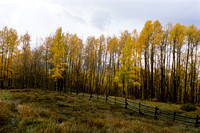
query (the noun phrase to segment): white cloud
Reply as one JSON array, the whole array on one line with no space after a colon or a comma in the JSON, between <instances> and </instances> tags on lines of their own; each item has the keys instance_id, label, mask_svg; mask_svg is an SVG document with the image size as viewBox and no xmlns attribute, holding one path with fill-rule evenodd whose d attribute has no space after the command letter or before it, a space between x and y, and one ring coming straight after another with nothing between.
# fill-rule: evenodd
<instances>
[{"instance_id":1,"label":"white cloud","mask_svg":"<svg viewBox=\"0 0 200 133\"><path fill-rule=\"evenodd\" d=\"M92 15L92 19L91 22L94 26L100 30L104 30L108 27L106 26L109 26L111 22L111 15L110 17L109 13L102 11L97 11Z\"/></svg>"},{"instance_id":2,"label":"white cloud","mask_svg":"<svg viewBox=\"0 0 200 133\"><path fill-rule=\"evenodd\" d=\"M6 0L0 0L0 27L1 29L5 26L16 29L19 34L24 34L27 30L32 37L33 42L40 37L45 37L50 34L54 33L58 27L63 27L63 31L71 33L77 33L79 37L85 40L87 36L93 35L98 36L102 34L109 35L118 35L123 31L127 29L131 31L134 29L141 30L146 20L158 20L164 25L171 21L174 24L178 22L187 25L194 24L200 28L200 14L200 4L199 0L132 0L72 0Z\"/></svg>"}]
</instances>

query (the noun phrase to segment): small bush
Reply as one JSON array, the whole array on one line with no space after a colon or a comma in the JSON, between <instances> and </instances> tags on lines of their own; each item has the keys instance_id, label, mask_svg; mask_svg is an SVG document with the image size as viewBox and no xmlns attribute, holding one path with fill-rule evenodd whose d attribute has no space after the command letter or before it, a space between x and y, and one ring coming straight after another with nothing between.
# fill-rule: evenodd
<instances>
[{"instance_id":1,"label":"small bush","mask_svg":"<svg viewBox=\"0 0 200 133\"><path fill-rule=\"evenodd\" d=\"M11 123L13 119L15 114L17 111L17 110L14 104L9 102L0 101L0 132L2 132L2 129L5 125L5 127L9 127L7 125Z\"/></svg>"},{"instance_id":2,"label":"small bush","mask_svg":"<svg viewBox=\"0 0 200 133\"><path fill-rule=\"evenodd\" d=\"M36 117L37 115L33 108L29 107L31 106L22 105L18 105L19 114L19 118L21 118L21 119L25 117Z\"/></svg>"},{"instance_id":3,"label":"small bush","mask_svg":"<svg viewBox=\"0 0 200 133\"><path fill-rule=\"evenodd\" d=\"M0 100L10 100L11 96L11 95L3 90L1 91L0 89Z\"/></svg>"},{"instance_id":4,"label":"small bush","mask_svg":"<svg viewBox=\"0 0 200 133\"><path fill-rule=\"evenodd\" d=\"M180 109L181 109L188 112L191 111L195 111L196 110L196 106L192 104L185 104L181 106Z\"/></svg>"}]
</instances>

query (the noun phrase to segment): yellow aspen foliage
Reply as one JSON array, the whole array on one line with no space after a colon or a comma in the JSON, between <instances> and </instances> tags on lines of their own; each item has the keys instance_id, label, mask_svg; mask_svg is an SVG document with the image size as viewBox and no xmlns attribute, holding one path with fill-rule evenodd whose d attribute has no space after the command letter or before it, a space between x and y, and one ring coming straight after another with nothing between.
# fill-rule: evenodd
<instances>
[{"instance_id":1,"label":"yellow aspen foliage","mask_svg":"<svg viewBox=\"0 0 200 133\"><path fill-rule=\"evenodd\" d=\"M130 36L127 39L125 44L123 48L122 49L122 54L123 54L121 58L120 59L121 66L119 72L118 71L115 77L115 82L117 82L121 85L119 86L123 86L126 88L124 88L125 90L123 91L127 92L127 86L128 84L132 84L134 86L141 85L135 80L136 76L136 70L138 70L136 66L134 66L136 55L135 56L134 42L134 38Z\"/></svg>"},{"instance_id":2,"label":"yellow aspen foliage","mask_svg":"<svg viewBox=\"0 0 200 133\"><path fill-rule=\"evenodd\" d=\"M11 78L12 74L14 73L13 69L12 65L13 67L13 61L15 57L16 57L19 52L18 48L19 44L18 36L16 30L12 29L9 29L9 35L8 40L9 38L8 49L8 55L9 59L8 57L7 69L8 73L7 73L9 78Z\"/></svg>"},{"instance_id":3,"label":"yellow aspen foliage","mask_svg":"<svg viewBox=\"0 0 200 133\"><path fill-rule=\"evenodd\" d=\"M174 44L180 44L178 45L177 45L177 49L179 47L180 48L184 42L185 40L186 26L182 25L178 23L171 29L170 33L169 40L173 41Z\"/></svg>"},{"instance_id":4,"label":"yellow aspen foliage","mask_svg":"<svg viewBox=\"0 0 200 133\"><path fill-rule=\"evenodd\" d=\"M63 59L65 52L65 37L63 32L62 34L62 28L58 28L54 36L53 37L53 43L51 47L50 45L50 52L52 55L52 59L51 57L50 61L53 65L53 69L51 71L51 76L56 82L58 79L62 79L63 77L62 75L65 70L65 68L67 64L65 63L64 63Z\"/></svg>"},{"instance_id":5,"label":"yellow aspen foliage","mask_svg":"<svg viewBox=\"0 0 200 133\"><path fill-rule=\"evenodd\" d=\"M162 30L162 26L158 20L156 20L153 24L153 44L157 44L157 45L161 44L162 36L162 32L163 34Z\"/></svg>"},{"instance_id":6,"label":"yellow aspen foliage","mask_svg":"<svg viewBox=\"0 0 200 133\"><path fill-rule=\"evenodd\" d=\"M152 21L150 20L146 22L144 27L139 36L136 43L136 47L138 48L138 52L141 53L142 51L143 50L148 48L150 44L149 44L151 40L153 28Z\"/></svg>"}]
</instances>

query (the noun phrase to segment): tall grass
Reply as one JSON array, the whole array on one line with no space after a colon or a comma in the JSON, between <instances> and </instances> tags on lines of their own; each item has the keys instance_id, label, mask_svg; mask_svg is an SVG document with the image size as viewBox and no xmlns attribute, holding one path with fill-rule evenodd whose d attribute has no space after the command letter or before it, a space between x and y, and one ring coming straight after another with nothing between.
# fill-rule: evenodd
<instances>
[{"instance_id":1,"label":"tall grass","mask_svg":"<svg viewBox=\"0 0 200 133\"><path fill-rule=\"evenodd\" d=\"M54 133L73 132L121 132L173 132L184 132L189 131L193 132L197 131L197 128L188 128L184 126L180 126L173 123L166 122L149 119L144 116L140 116L132 111L102 102L98 101L93 102L88 99L81 96L77 96L63 93L64 92L59 92L36 90L28 90L10 90L6 92L10 95L10 99L13 101L18 101L20 102L16 105L11 102L9 103L4 103L0 106L4 111L1 112L7 121L4 122L4 127L10 127L11 130L9 132L49 133L50 132ZM13 126L11 123L12 119L15 119L17 125ZM8 128L4 128L4 132L8 132Z\"/></svg>"}]
</instances>

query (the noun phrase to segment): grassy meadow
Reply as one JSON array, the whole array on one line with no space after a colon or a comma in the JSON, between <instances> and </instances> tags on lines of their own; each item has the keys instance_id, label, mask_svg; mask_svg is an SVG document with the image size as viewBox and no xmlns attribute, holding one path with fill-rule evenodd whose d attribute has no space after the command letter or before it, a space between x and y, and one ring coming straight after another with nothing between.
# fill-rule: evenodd
<instances>
[{"instance_id":1,"label":"grassy meadow","mask_svg":"<svg viewBox=\"0 0 200 133\"><path fill-rule=\"evenodd\" d=\"M17 89L12 90L0 90L0 132L3 133L11 132L12 133L21 133L25 132L32 133L54 133L77 132L121 132L128 132L126 133L135 132L139 133L148 132L167 132L171 133L182 132L200 132L200 128L174 123L169 121L165 122L165 121L154 120L150 118L144 116L140 116L136 113L129 110L94 99L90 100L86 97L78 96L62 92L49 91L45 90L31 89ZM178 105L170 105L169 103L170 110L178 109ZM154 103L152 102L142 101L146 104L151 105ZM160 103L156 106L161 106L166 107ZM198 107L195 113L198 113L199 109Z\"/></svg>"}]
</instances>

